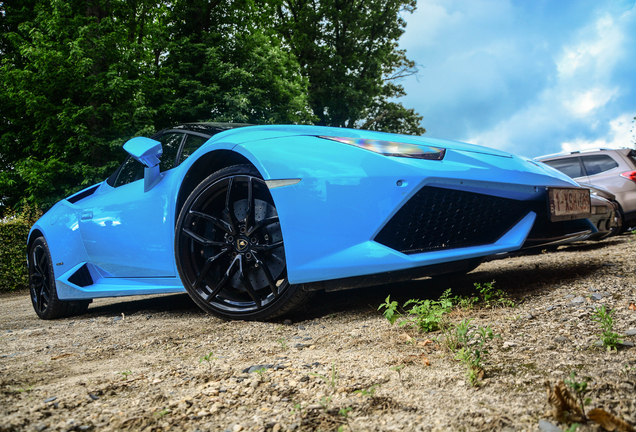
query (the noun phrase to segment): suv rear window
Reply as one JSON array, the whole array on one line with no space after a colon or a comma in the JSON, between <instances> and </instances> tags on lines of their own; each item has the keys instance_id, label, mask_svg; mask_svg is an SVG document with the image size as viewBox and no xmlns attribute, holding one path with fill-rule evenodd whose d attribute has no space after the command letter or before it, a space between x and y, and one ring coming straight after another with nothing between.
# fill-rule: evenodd
<instances>
[{"instance_id":1,"label":"suv rear window","mask_svg":"<svg viewBox=\"0 0 636 432\"><path fill-rule=\"evenodd\" d=\"M560 171L572 178L576 178L580 177L585 176L581 165L578 157L574 157L572 158L567 158L545 161L543 162Z\"/></svg>"},{"instance_id":2,"label":"suv rear window","mask_svg":"<svg viewBox=\"0 0 636 432\"><path fill-rule=\"evenodd\" d=\"M584 165L588 176L591 176L605 172L618 167L618 163L609 156L607 155L591 155L589 156L583 156L582 159Z\"/></svg>"}]
</instances>

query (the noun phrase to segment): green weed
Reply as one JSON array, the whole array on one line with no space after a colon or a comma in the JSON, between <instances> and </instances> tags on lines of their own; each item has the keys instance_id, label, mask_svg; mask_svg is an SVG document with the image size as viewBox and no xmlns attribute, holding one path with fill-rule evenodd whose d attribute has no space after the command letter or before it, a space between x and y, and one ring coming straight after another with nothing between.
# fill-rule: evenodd
<instances>
[{"instance_id":1,"label":"green weed","mask_svg":"<svg viewBox=\"0 0 636 432\"><path fill-rule=\"evenodd\" d=\"M133 373L129 370L121 372L119 372L117 373L122 375L122 380L127 380L127 377Z\"/></svg>"},{"instance_id":2,"label":"green weed","mask_svg":"<svg viewBox=\"0 0 636 432\"><path fill-rule=\"evenodd\" d=\"M458 324L454 324L451 333L454 333L448 346L452 351L456 350L456 359L461 361L466 366L466 375L471 385L476 386L479 384L479 379L483 372L483 359L488 353L486 348L489 341L501 336L494 333L490 325L484 327L472 325L470 319L464 319Z\"/></svg>"},{"instance_id":3,"label":"green weed","mask_svg":"<svg viewBox=\"0 0 636 432\"><path fill-rule=\"evenodd\" d=\"M335 391L337 387L338 382L339 372L337 368L333 362L332 364L332 368L331 377L327 377L323 375L316 373L310 373L310 375L315 376L322 379L330 388L332 393L335 393Z\"/></svg>"},{"instance_id":4,"label":"green weed","mask_svg":"<svg viewBox=\"0 0 636 432\"><path fill-rule=\"evenodd\" d=\"M493 307L498 305L514 307L515 305L513 301L508 298L507 294L503 290L494 288L495 281L482 284L478 283L474 283L475 289L479 292L481 299L482 303L487 307Z\"/></svg>"},{"instance_id":5,"label":"green weed","mask_svg":"<svg viewBox=\"0 0 636 432\"><path fill-rule=\"evenodd\" d=\"M584 395L587 390L587 381L580 381L580 382L576 380L576 371L571 371L570 375L570 379L564 379L564 383L574 391L579 401L580 406L583 413L585 416L585 406L591 402L591 398L585 398L584 400Z\"/></svg>"},{"instance_id":6,"label":"green weed","mask_svg":"<svg viewBox=\"0 0 636 432\"><path fill-rule=\"evenodd\" d=\"M280 338L276 340L278 342L280 346L283 351L287 350L287 344L285 338Z\"/></svg>"},{"instance_id":7,"label":"green weed","mask_svg":"<svg viewBox=\"0 0 636 432\"><path fill-rule=\"evenodd\" d=\"M603 306L597 307L592 317L592 320L598 323L602 330L601 339L603 346L607 347L607 351L616 350L618 345L623 341L619 339L619 335L613 331L613 318L614 310L607 310L605 305L601 305Z\"/></svg>"},{"instance_id":8,"label":"green weed","mask_svg":"<svg viewBox=\"0 0 636 432\"><path fill-rule=\"evenodd\" d=\"M402 374L402 370L405 366L403 363L402 365L391 367L390 369L398 373L398 376L401 384L403 384Z\"/></svg>"},{"instance_id":9,"label":"green weed","mask_svg":"<svg viewBox=\"0 0 636 432\"><path fill-rule=\"evenodd\" d=\"M209 352L209 353L203 356L199 359L199 361L200 364L204 361L208 362L210 373L212 369L212 362L218 358L213 356L213 352Z\"/></svg>"}]
</instances>

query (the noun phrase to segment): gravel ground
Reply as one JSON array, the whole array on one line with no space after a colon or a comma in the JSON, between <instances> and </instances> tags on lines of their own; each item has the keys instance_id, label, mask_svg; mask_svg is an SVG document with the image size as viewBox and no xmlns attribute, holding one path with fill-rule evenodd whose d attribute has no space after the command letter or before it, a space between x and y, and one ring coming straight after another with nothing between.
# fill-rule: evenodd
<instances>
[{"instance_id":1,"label":"gravel ground","mask_svg":"<svg viewBox=\"0 0 636 432\"><path fill-rule=\"evenodd\" d=\"M636 348L636 311L628 308L636 299L636 238L631 234L595 243L582 243L560 248L557 252L509 258L488 262L461 279L443 282L427 279L360 290L317 294L307 309L277 322L226 322L199 311L186 295L174 295L95 300L86 315L57 321L40 321L32 311L27 292L0 295L0 431L17 430L135 430L242 431L333 430L368 431L413 430L462 430L543 431L568 429L549 414L545 381L555 384L575 371L579 380L588 382L589 409L599 407L636 425ZM490 325L501 338L494 339L484 362L485 373L478 387L470 386L461 363L438 341L439 333L425 334L391 325L377 310L388 294L401 303L411 298L436 299L449 286L455 294L470 295L473 283L493 281L515 301L516 307L479 308L451 313L453 323L469 317L475 325ZM614 330L623 336L620 349L610 352L598 345L600 326L590 318L600 303L615 310ZM581 431L603 430L590 422L577 429Z\"/></svg>"}]
</instances>

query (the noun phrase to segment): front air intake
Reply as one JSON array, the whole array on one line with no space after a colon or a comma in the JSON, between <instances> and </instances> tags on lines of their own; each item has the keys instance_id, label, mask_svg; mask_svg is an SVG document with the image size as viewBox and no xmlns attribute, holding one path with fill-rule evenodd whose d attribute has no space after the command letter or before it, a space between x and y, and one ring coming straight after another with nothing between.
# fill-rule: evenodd
<instances>
[{"instance_id":1,"label":"front air intake","mask_svg":"<svg viewBox=\"0 0 636 432\"><path fill-rule=\"evenodd\" d=\"M406 254L411 254L441 249L467 247L494 243L535 207L532 202L516 200L464 191L427 186L419 190L386 224L374 239L377 242Z\"/></svg>"}]
</instances>

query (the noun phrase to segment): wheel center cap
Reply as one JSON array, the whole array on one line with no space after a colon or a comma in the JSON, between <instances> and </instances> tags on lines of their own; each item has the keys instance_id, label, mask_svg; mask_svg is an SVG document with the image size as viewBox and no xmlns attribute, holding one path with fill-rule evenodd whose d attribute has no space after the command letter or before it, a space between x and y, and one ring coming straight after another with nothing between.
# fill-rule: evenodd
<instances>
[{"instance_id":1,"label":"wheel center cap","mask_svg":"<svg viewBox=\"0 0 636 432\"><path fill-rule=\"evenodd\" d=\"M236 241L235 246L237 251L239 252L243 252L247 250L249 245L249 243L246 239L240 238Z\"/></svg>"}]
</instances>

